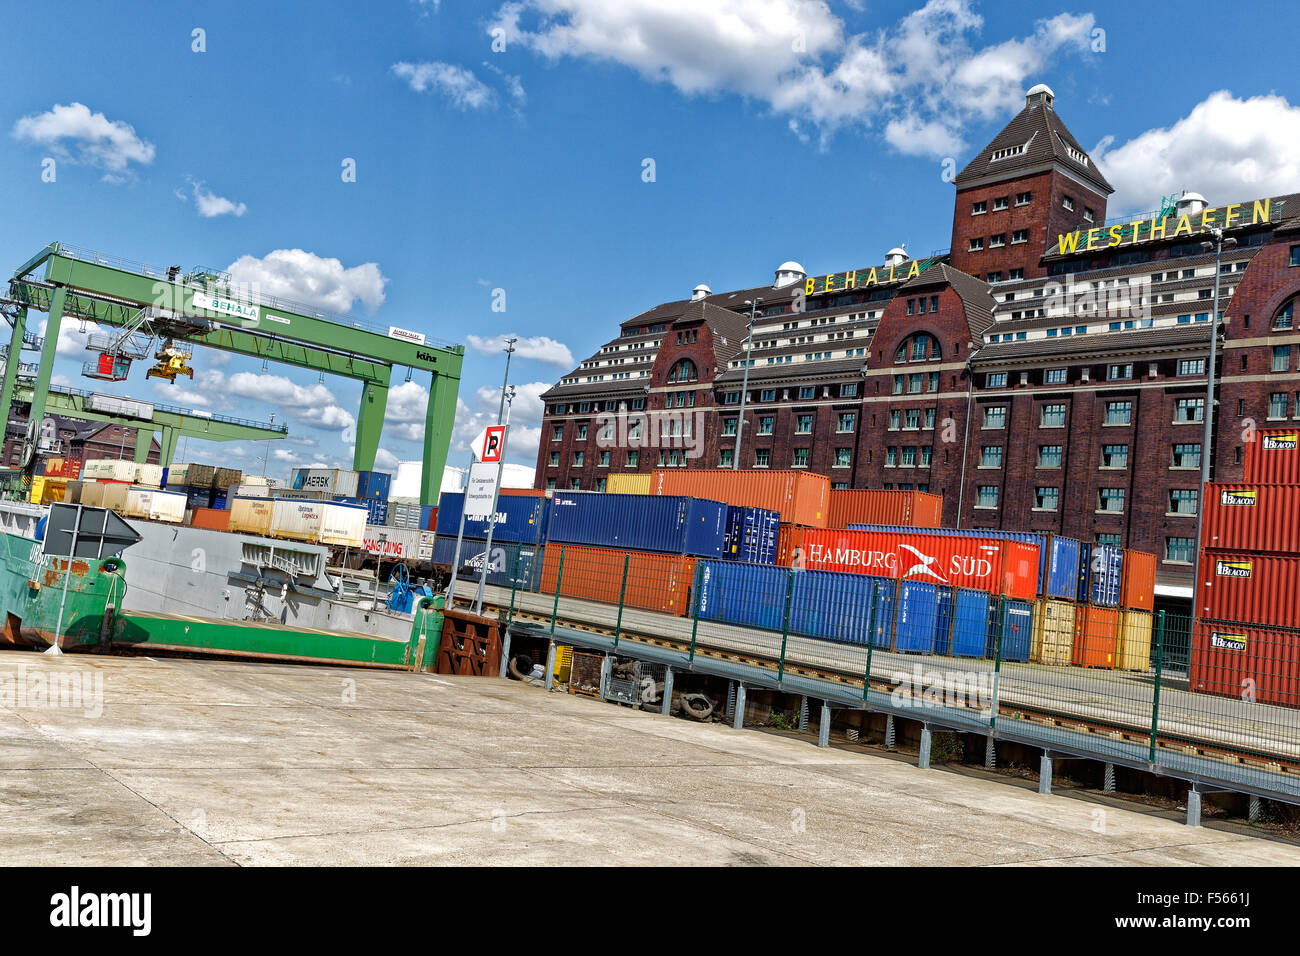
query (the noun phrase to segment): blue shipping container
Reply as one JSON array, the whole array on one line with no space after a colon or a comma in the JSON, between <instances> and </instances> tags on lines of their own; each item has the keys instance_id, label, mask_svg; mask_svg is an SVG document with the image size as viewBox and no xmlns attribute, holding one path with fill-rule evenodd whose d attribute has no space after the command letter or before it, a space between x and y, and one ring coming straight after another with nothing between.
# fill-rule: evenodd
<instances>
[{"instance_id":1,"label":"blue shipping container","mask_svg":"<svg viewBox=\"0 0 1300 956\"><path fill-rule=\"evenodd\" d=\"M219 510L227 510L227 495L224 491L214 494L212 507Z\"/></svg>"},{"instance_id":2,"label":"blue shipping container","mask_svg":"<svg viewBox=\"0 0 1300 956\"><path fill-rule=\"evenodd\" d=\"M1084 542L1080 548L1080 557L1078 578L1075 599L1077 603L1086 603L1090 596L1091 581L1090 574L1091 565L1092 545Z\"/></svg>"},{"instance_id":3,"label":"blue shipping container","mask_svg":"<svg viewBox=\"0 0 1300 956\"><path fill-rule=\"evenodd\" d=\"M492 534L493 540L538 545L543 542L550 499L523 495L508 495L498 497L497 521ZM454 539L458 533L463 505L464 493L442 493L438 507L436 531L439 536L449 535ZM467 518L465 522L464 535L468 537L486 539L488 526L487 519Z\"/></svg>"},{"instance_id":4,"label":"blue shipping container","mask_svg":"<svg viewBox=\"0 0 1300 956\"><path fill-rule=\"evenodd\" d=\"M791 573L788 569L723 561L700 561L698 574L700 583L699 614L701 619L748 626L780 632L783 626L785 599Z\"/></svg>"},{"instance_id":5,"label":"blue shipping container","mask_svg":"<svg viewBox=\"0 0 1300 956\"><path fill-rule=\"evenodd\" d=\"M357 496L362 499L374 499L388 501L391 485L391 474L374 471L359 471L358 475Z\"/></svg>"},{"instance_id":6,"label":"blue shipping container","mask_svg":"<svg viewBox=\"0 0 1300 956\"><path fill-rule=\"evenodd\" d=\"M935 637L934 653L944 655L949 654L949 644L952 621L953 601L953 588L948 586L938 586L938 619Z\"/></svg>"},{"instance_id":7,"label":"blue shipping container","mask_svg":"<svg viewBox=\"0 0 1300 956\"><path fill-rule=\"evenodd\" d=\"M1091 601L1098 606L1117 607L1120 603L1122 579L1123 550L1113 545L1094 545L1092 549L1090 574L1091 578Z\"/></svg>"},{"instance_id":8,"label":"blue shipping container","mask_svg":"<svg viewBox=\"0 0 1300 956\"><path fill-rule=\"evenodd\" d=\"M902 581L899 590L894 649L900 652L917 652L932 654L934 650L939 619L939 595L938 586L922 582Z\"/></svg>"},{"instance_id":9,"label":"blue shipping container","mask_svg":"<svg viewBox=\"0 0 1300 956\"><path fill-rule=\"evenodd\" d=\"M1032 605L1026 601L1007 599L1003 611L1001 634L1001 660L1024 662L1029 660L1032 634ZM990 630L990 645L987 651L988 657L995 658L999 650L993 640L997 633L996 623Z\"/></svg>"},{"instance_id":10,"label":"blue shipping container","mask_svg":"<svg viewBox=\"0 0 1300 956\"><path fill-rule=\"evenodd\" d=\"M388 502L384 500L374 499L366 499L364 503L366 504L368 511L368 515L367 524L385 526L387 522Z\"/></svg>"},{"instance_id":11,"label":"blue shipping container","mask_svg":"<svg viewBox=\"0 0 1300 956\"><path fill-rule=\"evenodd\" d=\"M731 560L771 565L776 563L780 516L779 512L756 508L728 506L724 542L724 557Z\"/></svg>"},{"instance_id":12,"label":"blue shipping container","mask_svg":"<svg viewBox=\"0 0 1300 956\"><path fill-rule=\"evenodd\" d=\"M986 591L962 588L954 588L952 599L952 621L950 643L952 656L979 658L985 655L990 633L992 629L990 619L990 596Z\"/></svg>"},{"instance_id":13,"label":"blue shipping container","mask_svg":"<svg viewBox=\"0 0 1300 956\"><path fill-rule=\"evenodd\" d=\"M551 541L625 550L641 550L719 558L724 554L727 506L720 502L688 497L648 495L608 494L597 492L556 492L552 501L546 536Z\"/></svg>"},{"instance_id":14,"label":"blue shipping container","mask_svg":"<svg viewBox=\"0 0 1300 956\"><path fill-rule=\"evenodd\" d=\"M521 590L536 591L540 583L544 548L531 545L506 544L499 546L494 540L488 565L487 583L505 587L517 587ZM462 540L457 578L477 581L483 565L486 546L486 540L466 538ZM456 536L436 535L432 563L450 568L456 554Z\"/></svg>"}]
</instances>

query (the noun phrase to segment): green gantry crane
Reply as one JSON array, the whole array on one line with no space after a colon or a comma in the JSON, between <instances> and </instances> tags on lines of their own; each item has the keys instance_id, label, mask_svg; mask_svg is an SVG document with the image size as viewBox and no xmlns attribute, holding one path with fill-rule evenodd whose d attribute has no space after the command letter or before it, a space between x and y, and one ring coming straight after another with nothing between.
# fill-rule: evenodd
<instances>
[{"instance_id":1,"label":"green gantry crane","mask_svg":"<svg viewBox=\"0 0 1300 956\"><path fill-rule=\"evenodd\" d=\"M163 340L166 348L202 346L361 381L362 395L357 417L353 465L358 470L374 469L394 365L431 373L423 446L422 504L436 504L452 432L465 347L429 339L420 333L391 326L376 326L234 287L228 275L213 271L161 269L52 242L15 271L1 304L12 307L13 329L0 391L0 422L6 422L18 382L20 349L39 347L40 357L31 386L31 421L40 422L46 411L60 324L68 318L110 327L120 334L101 338L99 361L88 364L90 377L114 380L125 378L130 362L147 356L150 341ZM26 332L28 310L49 314L43 342Z\"/></svg>"}]
</instances>

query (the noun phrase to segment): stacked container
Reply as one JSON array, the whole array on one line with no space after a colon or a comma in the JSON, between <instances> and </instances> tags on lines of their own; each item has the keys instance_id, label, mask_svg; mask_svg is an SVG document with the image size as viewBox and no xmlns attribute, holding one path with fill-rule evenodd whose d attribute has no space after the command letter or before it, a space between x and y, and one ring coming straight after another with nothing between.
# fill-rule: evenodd
<instances>
[{"instance_id":1,"label":"stacked container","mask_svg":"<svg viewBox=\"0 0 1300 956\"><path fill-rule=\"evenodd\" d=\"M558 492L553 496L547 528L548 543L570 543L610 549L661 552L717 558L724 554L727 506L719 502L687 497L654 495L615 495L580 492Z\"/></svg>"},{"instance_id":2,"label":"stacked container","mask_svg":"<svg viewBox=\"0 0 1300 956\"><path fill-rule=\"evenodd\" d=\"M859 524L868 525L901 526L915 528L939 528L941 524L943 499L941 495L915 491L894 491L855 489L832 489L829 493L828 528L846 528Z\"/></svg>"},{"instance_id":3,"label":"stacked container","mask_svg":"<svg viewBox=\"0 0 1300 956\"><path fill-rule=\"evenodd\" d=\"M761 508L778 512L782 524L816 528L827 528L829 512L830 478L822 475L801 471L743 471L727 469L705 470L670 469L653 471L650 492L655 495L686 496L721 501L728 505Z\"/></svg>"},{"instance_id":4,"label":"stacked container","mask_svg":"<svg viewBox=\"0 0 1300 956\"><path fill-rule=\"evenodd\" d=\"M1201 551L1196 589L1195 622L1190 667L1191 690L1290 706L1300 706L1300 521L1300 429L1259 429L1255 441L1246 444L1244 482L1206 484L1204 491Z\"/></svg>"}]
</instances>

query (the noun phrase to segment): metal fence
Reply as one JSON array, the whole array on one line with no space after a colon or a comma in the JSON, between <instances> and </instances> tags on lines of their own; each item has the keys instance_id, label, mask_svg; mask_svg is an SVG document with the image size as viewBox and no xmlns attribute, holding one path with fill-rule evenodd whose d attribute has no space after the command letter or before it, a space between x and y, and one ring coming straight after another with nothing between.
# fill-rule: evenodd
<instances>
[{"instance_id":1,"label":"metal fence","mask_svg":"<svg viewBox=\"0 0 1300 956\"><path fill-rule=\"evenodd\" d=\"M835 708L863 708L1042 748L1047 754L1084 757L1190 780L1196 789L1227 789L1300 803L1300 631L1267 645L1229 633L1231 628L1164 611L1129 610L1049 600L1024 601L935 584L639 552L622 552L551 543L541 550L506 544L494 562L484 604L503 613L511 629L585 646L823 700Z\"/></svg>"}]
</instances>

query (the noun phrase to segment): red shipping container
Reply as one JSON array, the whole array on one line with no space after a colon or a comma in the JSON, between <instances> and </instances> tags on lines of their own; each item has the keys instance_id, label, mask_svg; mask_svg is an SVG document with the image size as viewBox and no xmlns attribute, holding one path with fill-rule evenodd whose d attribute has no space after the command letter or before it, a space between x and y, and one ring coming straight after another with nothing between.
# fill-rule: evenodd
<instances>
[{"instance_id":1,"label":"red shipping container","mask_svg":"<svg viewBox=\"0 0 1300 956\"><path fill-rule=\"evenodd\" d=\"M896 491L853 489L832 489L829 494L829 511L828 528L845 528L852 524L864 524L935 528L940 528L943 500L941 495L915 491Z\"/></svg>"},{"instance_id":2,"label":"red shipping container","mask_svg":"<svg viewBox=\"0 0 1300 956\"><path fill-rule=\"evenodd\" d=\"M819 528L827 527L829 501L830 479L823 475L800 471L742 471L727 469L703 470L668 469L652 471L651 494L694 497L723 502L732 506L757 507L779 512L783 523Z\"/></svg>"},{"instance_id":3,"label":"red shipping container","mask_svg":"<svg viewBox=\"0 0 1300 956\"><path fill-rule=\"evenodd\" d=\"M1265 627L1300 627L1300 557L1243 552L1207 551L1202 552L1195 610L1197 617L1220 621L1242 621Z\"/></svg>"},{"instance_id":4,"label":"red shipping container","mask_svg":"<svg viewBox=\"0 0 1300 956\"><path fill-rule=\"evenodd\" d=\"M1093 668L1113 669L1115 665L1117 642L1121 621L1121 613L1118 609L1088 604L1078 606L1076 613L1075 635L1072 647L1072 663L1078 666Z\"/></svg>"},{"instance_id":5,"label":"red shipping container","mask_svg":"<svg viewBox=\"0 0 1300 956\"><path fill-rule=\"evenodd\" d=\"M1125 608L1147 610L1154 610L1154 593L1156 573L1156 556L1151 553L1125 549L1124 553L1121 601L1121 606Z\"/></svg>"},{"instance_id":6,"label":"red shipping container","mask_svg":"<svg viewBox=\"0 0 1300 956\"><path fill-rule=\"evenodd\" d=\"M1190 665L1190 689L1194 692L1207 693L1249 701L1300 707L1300 633L1243 624L1198 621L1193 632Z\"/></svg>"},{"instance_id":7,"label":"red shipping container","mask_svg":"<svg viewBox=\"0 0 1300 956\"><path fill-rule=\"evenodd\" d=\"M1213 550L1300 553L1300 485L1245 483L1212 483L1205 486L1202 547Z\"/></svg>"},{"instance_id":8,"label":"red shipping container","mask_svg":"<svg viewBox=\"0 0 1300 956\"><path fill-rule=\"evenodd\" d=\"M836 530L803 529L800 542L803 566L809 569L871 574L983 590L994 594L1033 601L1038 590L1039 548L1032 544L975 537Z\"/></svg>"},{"instance_id":9,"label":"red shipping container","mask_svg":"<svg viewBox=\"0 0 1300 956\"><path fill-rule=\"evenodd\" d=\"M1256 430L1254 440L1245 443L1244 462L1244 480L1249 483L1300 483L1300 429L1293 428L1269 428Z\"/></svg>"},{"instance_id":10,"label":"red shipping container","mask_svg":"<svg viewBox=\"0 0 1300 956\"><path fill-rule=\"evenodd\" d=\"M695 568L695 558L686 556L634 551L630 552L574 545L549 544L545 549L539 593L554 596L558 579L561 595L617 605L622 594L625 606L683 616L691 613L690 596ZM629 556L625 591L623 581L625 554Z\"/></svg>"},{"instance_id":11,"label":"red shipping container","mask_svg":"<svg viewBox=\"0 0 1300 956\"><path fill-rule=\"evenodd\" d=\"M228 531L232 512L220 509L204 508L195 508L192 512L191 523L193 527L211 530Z\"/></svg>"}]
</instances>

